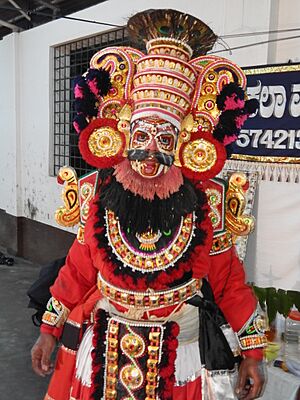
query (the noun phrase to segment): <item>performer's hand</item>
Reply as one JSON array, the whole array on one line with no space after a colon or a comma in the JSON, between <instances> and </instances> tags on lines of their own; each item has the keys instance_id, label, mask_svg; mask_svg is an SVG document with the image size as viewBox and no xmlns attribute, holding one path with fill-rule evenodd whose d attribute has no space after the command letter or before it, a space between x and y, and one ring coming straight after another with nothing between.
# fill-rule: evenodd
<instances>
[{"instance_id":1,"label":"performer's hand","mask_svg":"<svg viewBox=\"0 0 300 400\"><path fill-rule=\"evenodd\" d=\"M240 367L239 372L238 380L236 388L236 392L239 399L247 400L251 400L259 398L262 394L262 392L264 381L264 377L260 368L259 369L261 362L256 360L252 358L245 358L241 363Z\"/></svg>"},{"instance_id":2,"label":"performer's hand","mask_svg":"<svg viewBox=\"0 0 300 400\"><path fill-rule=\"evenodd\" d=\"M32 367L36 374L40 375L40 376L44 377L49 374L53 371L53 365L50 360L51 355L55 347L56 343L56 338L50 334L46 333L41 333L39 337L33 347L31 351Z\"/></svg>"}]
</instances>

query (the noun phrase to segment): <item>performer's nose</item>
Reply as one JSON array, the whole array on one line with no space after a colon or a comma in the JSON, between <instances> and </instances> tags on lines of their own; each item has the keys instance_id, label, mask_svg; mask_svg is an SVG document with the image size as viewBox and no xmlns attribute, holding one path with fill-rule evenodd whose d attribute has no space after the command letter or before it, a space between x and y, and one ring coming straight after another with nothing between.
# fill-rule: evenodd
<instances>
[{"instance_id":1,"label":"performer's nose","mask_svg":"<svg viewBox=\"0 0 300 400\"><path fill-rule=\"evenodd\" d=\"M156 152L158 150L156 142L154 138L152 138L151 142L149 144L146 149L147 150L152 152Z\"/></svg>"}]
</instances>

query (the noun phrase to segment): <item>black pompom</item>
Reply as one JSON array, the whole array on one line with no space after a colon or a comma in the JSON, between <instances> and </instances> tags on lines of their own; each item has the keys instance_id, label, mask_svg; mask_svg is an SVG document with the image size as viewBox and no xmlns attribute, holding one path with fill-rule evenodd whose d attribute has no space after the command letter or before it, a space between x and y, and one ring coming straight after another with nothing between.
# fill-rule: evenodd
<instances>
[{"instance_id":1,"label":"black pompom","mask_svg":"<svg viewBox=\"0 0 300 400\"><path fill-rule=\"evenodd\" d=\"M101 97L107 95L112 86L110 79L110 75L109 72L104 69L100 68L101 69L97 69L89 68L87 75L86 73L86 77L87 85L88 83L90 89L96 96Z\"/></svg>"},{"instance_id":2,"label":"black pompom","mask_svg":"<svg viewBox=\"0 0 300 400\"><path fill-rule=\"evenodd\" d=\"M233 82L230 83L224 86L220 94L217 96L216 103L219 110L223 110L225 106L225 102L226 98L232 96L234 93L238 99L243 100L245 95L244 91L237 83Z\"/></svg>"},{"instance_id":3,"label":"black pompom","mask_svg":"<svg viewBox=\"0 0 300 400\"><path fill-rule=\"evenodd\" d=\"M254 99L247 100L245 103L245 107L243 108L247 111L245 112L250 115L255 113L258 110L259 106L259 102L258 100L253 98Z\"/></svg>"},{"instance_id":4,"label":"black pompom","mask_svg":"<svg viewBox=\"0 0 300 400\"><path fill-rule=\"evenodd\" d=\"M233 136L238 134L239 129L237 128L235 119L244 112L242 111L244 110L237 109L235 110L229 110L225 111L220 115L218 124L214 130L213 135L213 137L222 143L226 135L227 136Z\"/></svg>"},{"instance_id":5,"label":"black pompom","mask_svg":"<svg viewBox=\"0 0 300 400\"><path fill-rule=\"evenodd\" d=\"M77 133L80 133L88 124L88 123L85 117L82 113L78 113L74 118L73 120L73 124L75 128Z\"/></svg>"},{"instance_id":6,"label":"black pompom","mask_svg":"<svg viewBox=\"0 0 300 400\"><path fill-rule=\"evenodd\" d=\"M94 94L90 90L85 80L82 76L74 78L73 84L74 98L75 96L74 105L74 110L78 113L82 113L86 116L97 116L96 98Z\"/></svg>"},{"instance_id":7,"label":"black pompom","mask_svg":"<svg viewBox=\"0 0 300 400\"><path fill-rule=\"evenodd\" d=\"M74 104L74 109L76 112L77 113L82 113L86 115L87 116L96 116L97 114L97 107L95 106L95 102L93 98L89 98L87 97L83 99L75 99Z\"/></svg>"},{"instance_id":8,"label":"black pompom","mask_svg":"<svg viewBox=\"0 0 300 400\"><path fill-rule=\"evenodd\" d=\"M213 137L220 142L223 143L224 139L228 132L227 132L226 128L225 128L219 124L215 127L215 128L213 132Z\"/></svg>"},{"instance_id":9,"label":"black pompom","mask_svg":"<svg viewBox=\"0 0 300 400\"><path fill-rule=\"evenodd\" d=\"M79 76L75 77L72 83L73 90L75 99L78 98L82 98L88 95L90 95L90 90L85 80L82 76Z\"/></svg>"}]
</instances>

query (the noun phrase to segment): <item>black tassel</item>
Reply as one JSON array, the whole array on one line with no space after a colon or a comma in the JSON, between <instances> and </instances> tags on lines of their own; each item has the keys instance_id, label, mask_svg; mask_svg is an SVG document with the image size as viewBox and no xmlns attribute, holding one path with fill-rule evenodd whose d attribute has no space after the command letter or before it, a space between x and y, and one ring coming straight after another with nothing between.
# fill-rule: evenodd
<instances>
[{"instance_id":1,"label":"black tassel","mask_svg":"<svg viewBox=\"0 0 300 400\"><path fill-rule=\"evenodd\" d=\"M199 345L201 360L207 370L213 371L220 370L232 370L236 364L240 361L240 358L234 356L222 331L221 326L228 324L222 312L215 302L212 290L208 282L203 278L201 290L203 298L197 295L188 301L188 303L199 308Z\"/></svg>"}]
</instances>

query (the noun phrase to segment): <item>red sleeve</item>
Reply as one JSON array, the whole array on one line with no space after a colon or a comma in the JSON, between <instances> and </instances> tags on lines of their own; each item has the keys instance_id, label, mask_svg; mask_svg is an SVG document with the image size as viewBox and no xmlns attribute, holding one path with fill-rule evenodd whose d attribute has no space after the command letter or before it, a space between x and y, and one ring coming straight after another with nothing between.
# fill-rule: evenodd
<instances>
[{"instance_id":1,"label":"red sleeve","mask_svg":"<svg viewBox=\"0 0 300 400\"><path fill-rule=\"evenodd\" d=\"M65 305L68 309L72 310L76 305L91 288L92 286L96 284L97 275L97 271L93 264L90 254L89 246L86 244L80 244L76 239L69 252L66 260L66 264L62 267L54 284L50 289L52 296Z\"/></svg>"},{"instance_id":2,"label":"red sleeve","mask_svg":"<svg viewBox=\"0 0 300 400\"><path fill-rule=\"evenodd\" d=\"M58 276L50 290L53 297L59 301L71 311L80 301L84 296L96 283L97 271L93 264L90 254L90 250L88 245L79 243L76 238L68 254L65 265L61 269ZM58 339L61 335L63 327L59 327L53 326L43 323L40 329L40 333L50 333Z\"/></svg>"},{"instance_id":3,"label":"red sleeve","mask_svg":"<svg viewBox=\"0 0 300 400\"><path fill-rule=\"evenodd\" d=\"M262 361L264 357L264 354L262 349L261 348L257 348L257 349L246 350L242 352L243 356L246 357L253 358L259 361Z\"/></svg>"},{"instance_id":4,"label":"red sleeve","mask_svg":"<svg viewBox=\"0 0 300 400\"><path fill-rule=\"evenodd\" d=\"M226 319L236 332L240 330L254 312L257 306L257 300L251 288L245 282L245 274L243 266L237 257L235 249L231 248L230 250L220 254L211 256L211 263L208 275L208 279L214 293L215 299L216 302L224 314ZM263 353L261 349L255 349L251 350L243 351L243 356L252 357L259 360L263 358Z\"/></svg>"},{"instance_id":5,"label":"red sleeve","mask_svg":"<svg viewBox=\"0 0 300 400\"><path fill-rule=\"evenodd\" d=\"M56 326L51 326L44 323L42 323L40 327L40 332L43 333L51 334L51 335L56 337L57 340L59 340L61 336L63 330L63 326L59 328L55 327Z\"/></svg>"}]
</instances>

